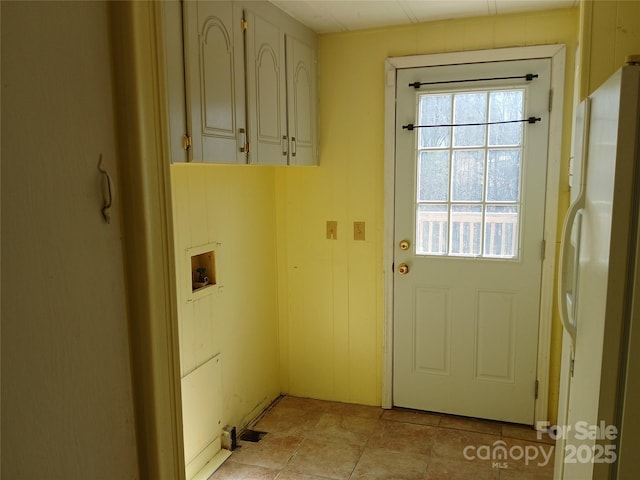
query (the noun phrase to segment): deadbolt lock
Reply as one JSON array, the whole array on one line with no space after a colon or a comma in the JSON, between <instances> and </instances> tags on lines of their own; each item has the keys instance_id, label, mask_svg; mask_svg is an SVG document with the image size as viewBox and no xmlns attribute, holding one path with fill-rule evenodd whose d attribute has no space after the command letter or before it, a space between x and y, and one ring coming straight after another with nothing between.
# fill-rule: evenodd
<instances>
[{"instance_id":1,"label":"deadbolt lock","mask_svg":"<svg viewBox=\"0 0 640 480\"><path fill-rule=\"evenodd\" d=\"M399 245L400 249L404 251L408 250L410 246L410 244L408 240L404 240L399 243Z\"/></svg>"}]
</instances>

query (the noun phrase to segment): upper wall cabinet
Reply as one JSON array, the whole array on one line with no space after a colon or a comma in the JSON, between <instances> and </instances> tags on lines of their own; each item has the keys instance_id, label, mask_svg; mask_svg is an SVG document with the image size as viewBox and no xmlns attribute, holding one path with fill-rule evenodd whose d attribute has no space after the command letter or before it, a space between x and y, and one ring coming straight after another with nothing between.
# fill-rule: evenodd
<instances>
[{"instance_id":1,"label":"upper wall cabinet","mask_svg":"<svg viewBox=\"0 0 640 480\"><path fill-rule=\"evenodd\" d=\"M245 10L246 29L245 38L247 89L247 102L250 138L249 162L253 164L274 165L313 165L317 163L316 148L316 67L314 39L308 32L291 22L285 21L266 10L258 12L248 6Z\"/></svg>"},{"instance_id":2,"label":"upper wall cabinet","mask_svg":"<svg viewBox=\"0 0 640 480\"><path fill-rule=\"evenodd\" d=\"M286 80L284 34L277 23L256 14L250 10L245 10L246 28L246 41L245 48L246 54L248 115L250 123L250 162L255 164L272 165L280 165L287 164L288 154L288 142L286 110Z\"/></svg>"},{"instance_id":3,"label":"upper wall cabinet","mask_svg":"<svg viewBox=\"0 0 640 480\"><path fill-rule=\"evenodd\" d=\"M172 133L171 146L173 161L185 161L185 154L180 155L175 138L185 134L186 160L194 162L272 165L317 165L317 150L316 35L268 2L204 1L184 1L181 16L173 1L165 5L165 21L167 61L167 77L169 92L169 116ZM178 51L175 44L181 27L183 52ZM174 91L182 90L183 105L181 110ZM182 85L178 71L184 73Z\"/></svg>"},{"instance_id":4,"label":"upper wall cabinet","mask_svg":"<svg viewBox=\"0 0 640 480\"><path fill-rule=\"evenodd\" d=\"M165 104L159 107L164 109L168 120L169 132L168 140L171 162L175 163L188 161L188 152L185 148L184 142L187 131L187 118L185 96L185 82L183 36L182 5L179 0L169 0L161 2L164 35L165 69L164 79L166 86Z\"/></svg>"},{"instance_id":5,"label":"upper wall cabinet","mask_svg":"<svg viewBox=\"0 0 640 480\"><path fill-rule=\"evenodd\" d=\"M241 6L233 2L203 1L187 1L183 3L187 114L187 126L191 138L190 161L217 163L247 163L247 130L245 108L245 91L244 58Z\"/></svg>"},{"instance_id":6,"label":"upper wall cabinet","mask_svg":"<svg viewBox=\"0 0 640 480\"><path fill-rule=\"evenodd\" d=\"M316 71L315 51L307 44L289 35L285 38L286 48L287 70L287 106L288 130L290 146L289 151L289 165L317 165L317 145L316 134L317 130Z\"/></svg>"}]
</instances>

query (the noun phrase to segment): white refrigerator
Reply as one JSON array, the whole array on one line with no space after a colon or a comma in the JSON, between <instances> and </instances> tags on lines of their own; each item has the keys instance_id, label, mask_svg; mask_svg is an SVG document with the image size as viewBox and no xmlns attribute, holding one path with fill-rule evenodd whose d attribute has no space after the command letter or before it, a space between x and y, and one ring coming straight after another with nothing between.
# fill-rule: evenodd
<instances>
[{"instance_id":1,"label":"white refrigerator","mask_svg":"<svg viewBox=\"0 0 640 480\"><path fill-rule=\"evenodd\" d=\"M638 223L640 187L640 65L624 66L577 108L574 124L572 188L572 202L565 221L561 250L558 299L564 331L554 480L627 479L640 478L638 423L640 416L640 360L638 339L640 288L636 276L640 264Z\"/></svg>"}]
</instances>

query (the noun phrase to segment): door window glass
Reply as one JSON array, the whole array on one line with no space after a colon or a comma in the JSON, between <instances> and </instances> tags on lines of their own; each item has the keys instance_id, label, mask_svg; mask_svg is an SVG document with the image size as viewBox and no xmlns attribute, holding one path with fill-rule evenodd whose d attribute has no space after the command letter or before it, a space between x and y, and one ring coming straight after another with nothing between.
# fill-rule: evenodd
<instances>
[{"instance_id":1,"label":"door window glass","mask_svg":"<svg viewBox=\"0 0 640 480\"><path fill-rule=\"evenodd\" d=\"M525 89L505 89L467 92L453 92L418 95L418 125L430 127L419 129L417 137L416 236L416 254L421 255L458 256L518 259L523 150L523 123L496 123L522 120L524 113Z\"/></svg>"}]
</instances>

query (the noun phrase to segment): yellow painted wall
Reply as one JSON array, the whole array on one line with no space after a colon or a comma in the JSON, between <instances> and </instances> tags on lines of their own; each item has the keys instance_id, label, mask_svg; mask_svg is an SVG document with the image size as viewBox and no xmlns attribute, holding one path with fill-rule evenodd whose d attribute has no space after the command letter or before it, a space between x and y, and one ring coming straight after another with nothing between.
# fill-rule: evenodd
<instances>
[{"instance_id":1,"label":"yellow painted wall","mask_svg":"<svg viewBox=\"0 0 640 480\"><path fill-rule=\"evenodd\" d=\"M270 168L258 168L194 164L171 165L172 192L174 215L181 360L181 368L183 377L218 353L222 353L223 399L223 422L242 427L280 394L278 347L277 299L274 170ZM218 293L194 302L187 302L190 285L183 272L191 270L185 250L213 242L222 243L216 250L216 279L223 286Z\"/></svg>"},{"instance_id":2,"label":"yellow painted wall","mask_svg":"<svg viewBox=\"0 0 640 480\"><path fill-rule=\"evenodd\" d=\"M279 277L280 344L282 389L291 394L376 405L381 403L383 295L382 269L383 231L384 61L386 57L557 43L567 44L565 96L565 140L562 150L563 161L559 212L565 212L568 202L567 168L572 107L575 54L578 35L578 9L572 9L445 21L409 26L321 36L319 42L320 167L276 170ZM550 409L551 419L555 419L561 330L558 321L554 319ZM366 241L353 241L353 221L366 221ZM325 240L326 220L338 220L338 240Z\"/></svg>"},{"instance_id":3,"label":"yellow painted wall","mask_svg":"<svg viewBox=\"0 0 640 480\"><path fill-rule=\"evenodd\" d=\"M624 65L625 55L640 54L640 1L616 1L612 0L604 1L586 1L582 0L580 14L580 43L581 47L580 70L580 99L591 93L619 68Z\"/></svg>"}]
</instances>

